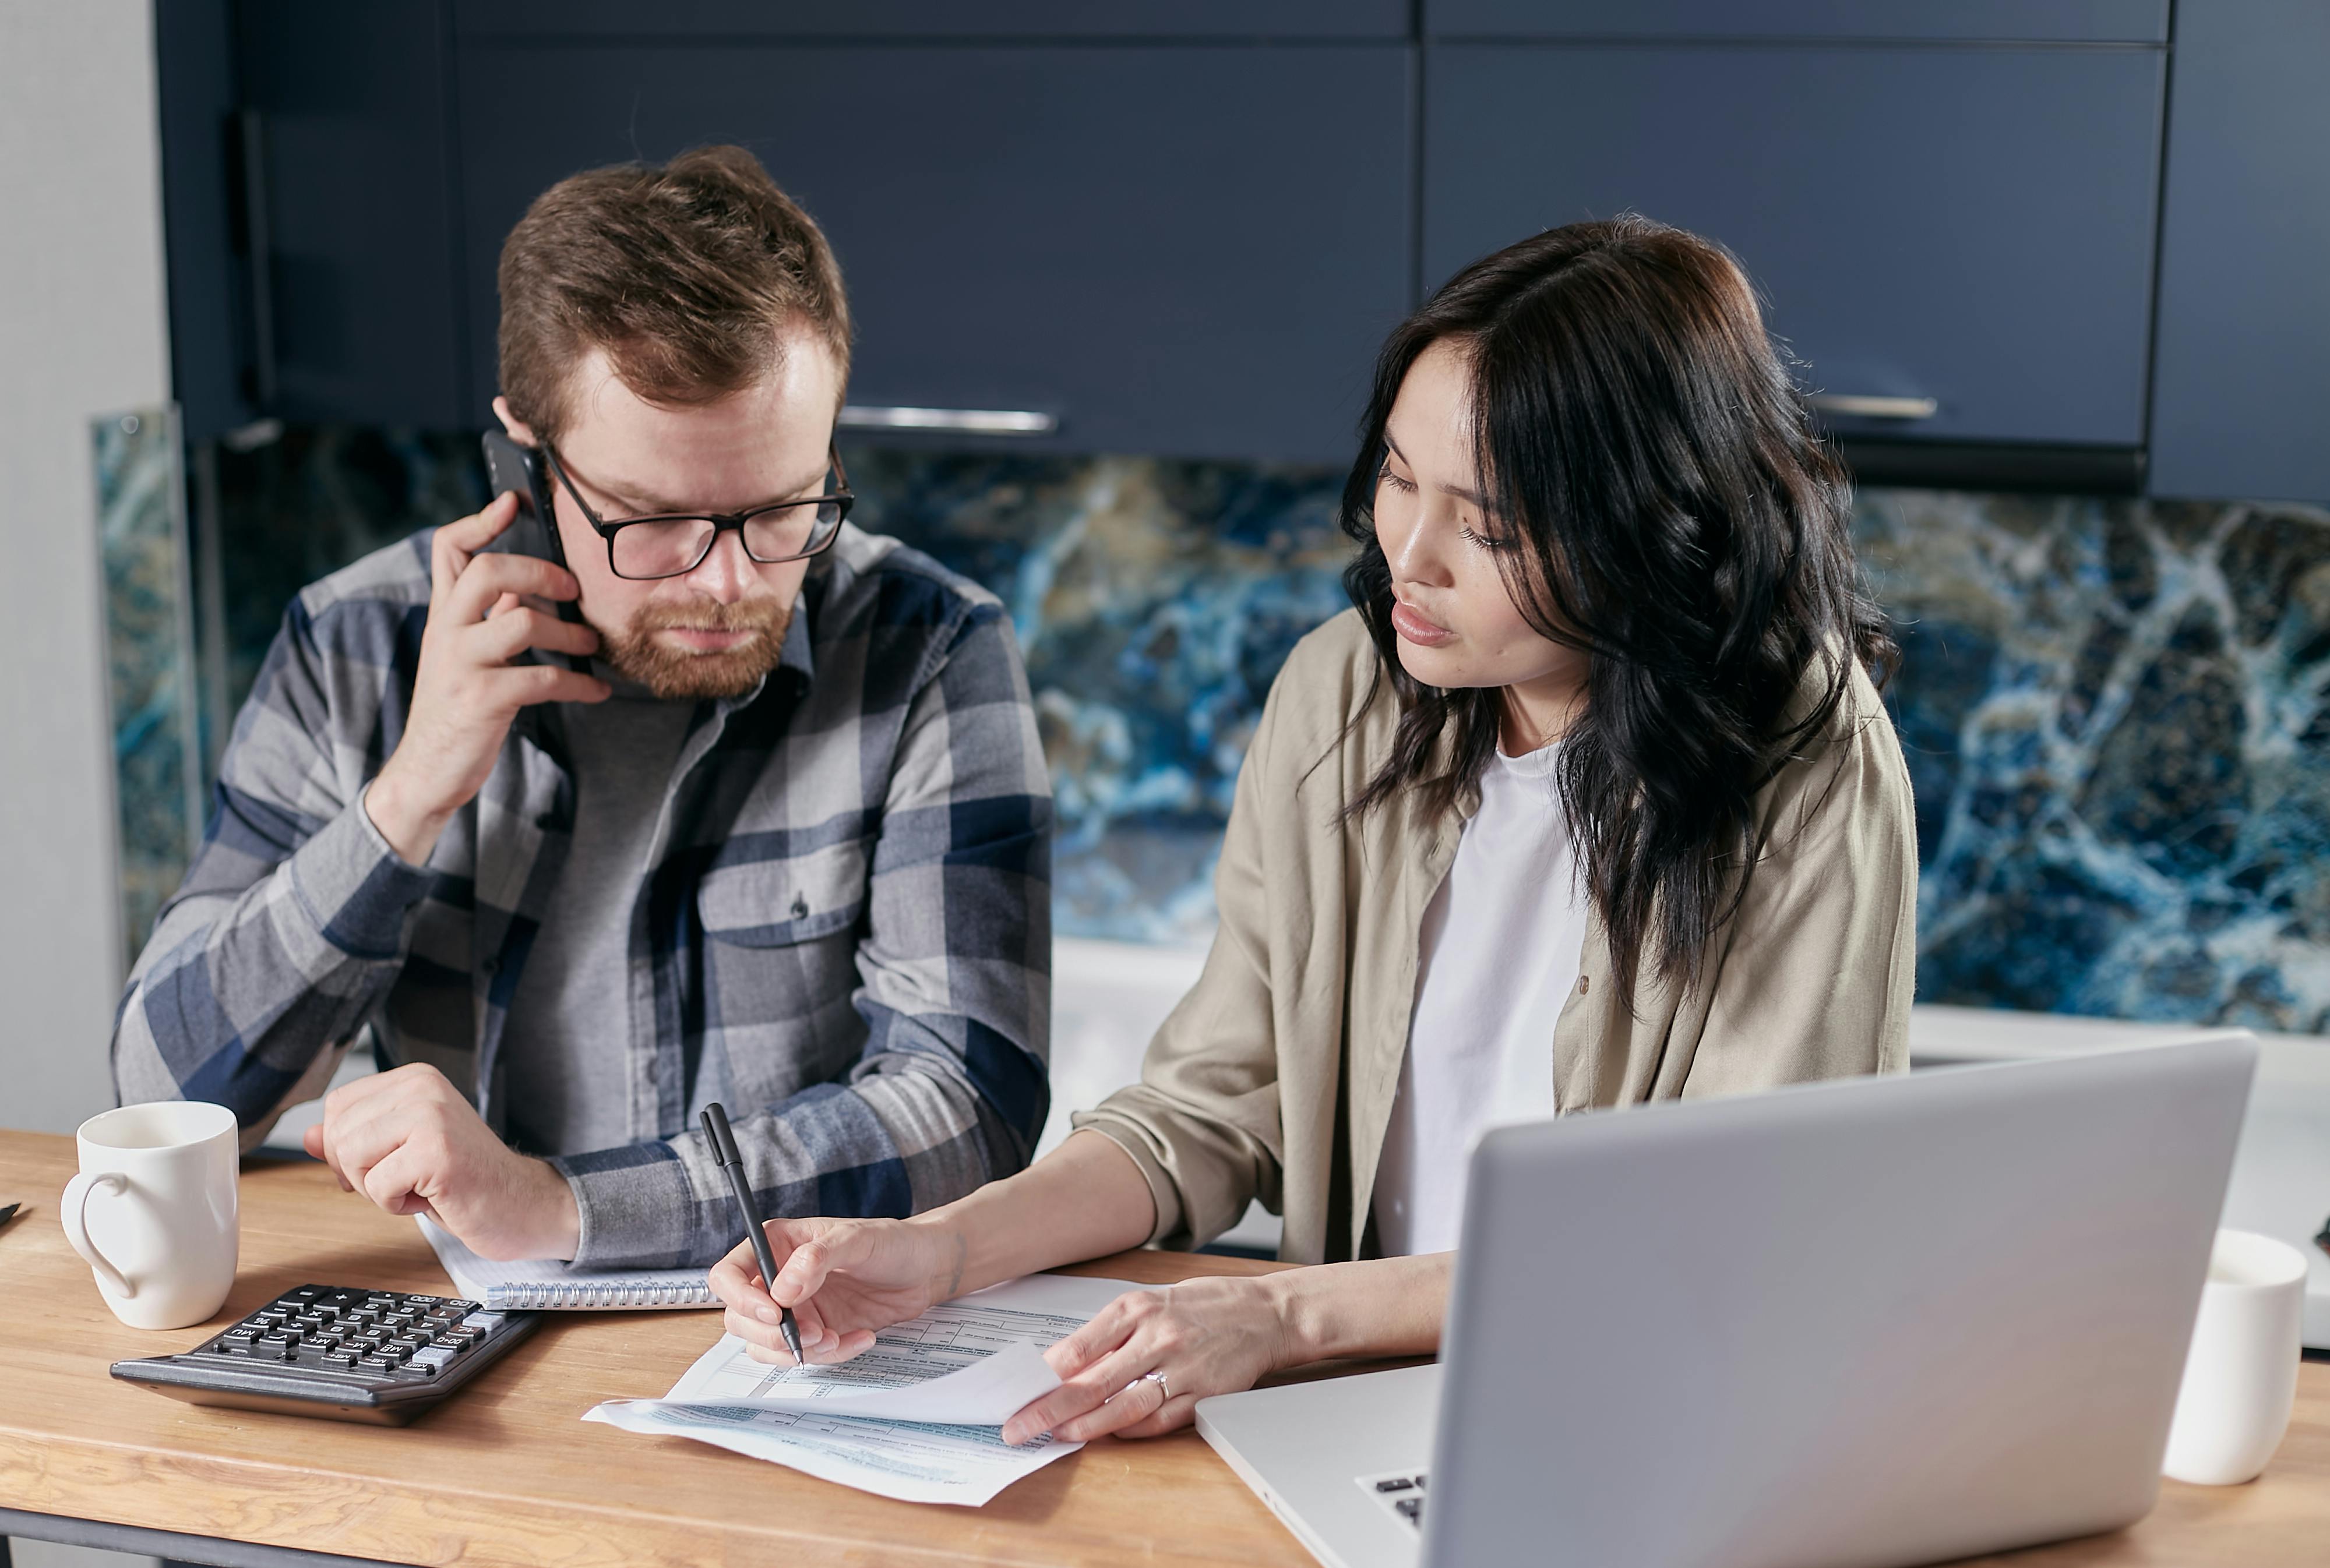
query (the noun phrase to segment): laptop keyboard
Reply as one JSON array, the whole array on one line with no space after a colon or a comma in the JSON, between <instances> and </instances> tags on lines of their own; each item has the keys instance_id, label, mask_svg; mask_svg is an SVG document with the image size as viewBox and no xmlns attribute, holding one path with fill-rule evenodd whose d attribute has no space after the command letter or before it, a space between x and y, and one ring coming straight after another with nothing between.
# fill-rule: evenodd
<instances>
[{"instance_id":1,"label":"laptop keyboard","mask_svg":"<svg viewBox=\"0 0 2330 1568\"><path fill-rule=\"evenodd\" d=\"M1356 1484L1397 1518L1420 1533L1428 1472L1408 1469L1355 1478Z\"/></svg>"}]
</instances>

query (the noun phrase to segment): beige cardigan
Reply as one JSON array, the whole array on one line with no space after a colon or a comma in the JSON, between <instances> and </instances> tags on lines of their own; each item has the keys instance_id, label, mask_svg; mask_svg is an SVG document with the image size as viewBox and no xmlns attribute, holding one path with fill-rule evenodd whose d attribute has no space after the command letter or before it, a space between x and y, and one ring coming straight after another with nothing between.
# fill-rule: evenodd
<instances>
[{"instance_id":1,"label":"beige cardigan","mask_svg":"<svg viewBox=\"0 0 2330 1568\"><path fill-rule=\"evenodd\" d=\"M1253 1197L1285 1216L1282 1259L1315 1263L1358 1257L1407 1041L1424 912L1454 860L1465 811L1435 819L1398 804L1343 824L1336 817L1385 758L1398 719L1388 682L1343 745L1337 736L1368 694L1378 656L1354 610L1305 637L1274 683L1241 772L1215 883L1221 923L1200 978L1152 1039L1140 1081L1073 1119L1119 1142L1141 1167L1156 1202L1155 1242L1172 1248L1201 1244L1236 1223ZM1914 972L1915 837L1910 789L1899 741L1869 680L1859 673L1821 740L1761 791L1757 808L1768 842L1738 913L1716 934L1700 985L1681 991L1645 979L1631 1015L1617 1002L1608 945L1597 919L1588 929L1578 982L1550 1034L1549 1064L1560 1112L1749 1091L1804 1080L1904 1069Z\"/></svg>"}]
</instances>

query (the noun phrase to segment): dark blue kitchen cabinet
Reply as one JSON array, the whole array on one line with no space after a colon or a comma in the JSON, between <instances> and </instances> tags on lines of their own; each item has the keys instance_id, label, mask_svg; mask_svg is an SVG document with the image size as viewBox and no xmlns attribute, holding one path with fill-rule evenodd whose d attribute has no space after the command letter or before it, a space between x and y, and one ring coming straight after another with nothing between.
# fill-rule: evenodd
<instances>
[{"instance_id":1,"label":"dark blue kitchen cabinet","mask_svg":"<svg viewBox=\"0 0 2330 1568\"><path fill-rule=\"evenodd\" d=\"M2330 12L2321 0L2197 0L2171 13L2168 0L170 0L156 23L174 360L189 434L202 439L259 416L378 425L478 425L495 385L493 269L501 238L534 194L573 169L728 138L750 145L829 230L845 263L861 329L854 403L1022 415L1037 435L896 438L1068 449L1341 461L1374 345L1415 298L1470 259L1545 226L1630 208L1713 235L1741 255L1865 479L2134 489L2146 471L2155 494L2330 497Z\"/></svg>"},{"instance_id":2,"label":"dark blue kitchen cabinet","mask_svg":"<svg viewBox=\"0 0 2330 1568\"><path fill-rule=\"evenodd\" d=\"M204 440L262 416L382 425L444 425L461 419L463 324L457 268L450 151L450 38L442 6L402 0L355 0L323 6L278 0L173 0L156 10L166 250L175 384L190 438Z\"/></svg>"},{"instance_id":3,"label":"dark blue kitchen cabinet","mask_svg":"<svg viewBox=\"0 0 2330 1568\"><path fill-rule=\"evenodd\" d=\"M186 439L200 443L255 418L255 389L246 378L251 335L246 222L236 206L241 141L233 33L228 0L175 0L155 10L165 257L174 388Z\"/></svg>"},{"instance_id":4,"label":"dark blue kitchen cabinet","mask_svg":"<svg viewBox=\"0 0 2330 1568\"><path fill-rule=\"evenodd\" d=\"M1404 41L1410 28L1409 0L666 0L648 11L636 0L456 0L457 28L463 37L642 36L671 39L689 37L1081 40L1098 38L1378 38Z\"/></svg>"},{"instance_id":5,"label":"dark blue kitchen cabinet","mask_svg":"<svg viewBox=\"0 0 2330 1568\"><path fill-rule=\"evenodd\" d=\"M254 377L268 411L287 417L384 425L441 426L458 420L464 325L455 273L446 42L437 6L401 4L307 5L297 0L259 0L242 6L242 91L261 145L243 200L260 203L267 268L255 296L264 338L254 345Z\"/></svg>"},{"instance_id":6,"label":"dark blue kitchen cabinet","mask_svg":"<svg viewBox=\"0 0 2330 1568\"><path fill-rule=\"evenodd\" d=\"M2152 441L2154 488L2160 495L2330 500L2330 6L2320 0L2202 0L2179 7L2164 212Z\"/></svg>"},{"instance_id":7,"label":"dark blue kitchen cabinet","mask_svg":"<svg viewBox=\"0 0 2330 1568\"><path fill-rule=\"evenodd\" d=\"M1410 298L1412 87L1406 50L1377 46L1127 47L768 43L582 45L468 40L459 49L460 167L471 337L471 417L481 418L493 386L494 268L502 238L538 191L575 169L720 139L746 145L826 228L842 261L859 327L852 404L1028 412L1058 421L1052 433L1012 439L1016 448L1346 461L1373 350Z\"/></svg>"},{"instance_id":8,"label":"dark blue kitchen cabinet","mask_svg":"<svg viewBox=\"0 0 2330 1568\"><path fill-rule=\"evenodd\" d=\"M1427 38L1599 38L1872 39L1876 40L2164 43L2168 35L2169 0L1423 0L1423 26Z\"/></svg>"},{"instance_id":9,"label":"dark blue kitchen cabinet","mask_svg":"<svg viewBox=\"0 0 2330 1568\"><path fill-rule=\"evenodd\" d=\"M1843 436L2136 449L2143 441L2164 55L2144 47L1444 44L1428 52L1425 94L1423 255L1427 287L1477 256L1539 229L1630 209L1719 239L1739 256L1768 301L1770 325L1806 364L1803 379L1826 400L1878 399L1898 417L1832 416Z\"/></svg>"}]
</instances>

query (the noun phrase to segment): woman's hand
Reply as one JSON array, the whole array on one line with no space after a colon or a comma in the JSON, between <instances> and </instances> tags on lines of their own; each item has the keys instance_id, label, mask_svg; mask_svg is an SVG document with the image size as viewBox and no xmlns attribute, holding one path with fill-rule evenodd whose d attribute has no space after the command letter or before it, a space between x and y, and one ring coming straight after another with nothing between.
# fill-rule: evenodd
<instances>
[{"instance_id":1,"label":"woman's hand","mask_svg":"<svg viewBox=\"0 0 2330 1568\"><path fill-rule=\"evenodd\" d=\"M1162 1289L1130 1291L1115 1299L1085 1326L1051 1346L1045 1355L1063 1385L1024 1407L1003 1426L1004 1440L1018 1445L1048 1431L1066 1441L1084 1441L1107 1433L1128 1438L1156 1436L1189 1423L1198 1398L1247 1389L1260 1377L1299 1358L1291 1352L1284 1292L1269 1279L1198 1279Z\"/></svg>"},{"instance_id":2,"label":"woman's hand","mask_svg":"<svg viewBox=\"0 0 2330 1568\"><path fill-rule=\"evenodd\" d=\"M779 1275L772 1287L762 1280L750 1242L741 1243L709 1271L710 1285L725 1304L724 1329L746 1341L752 1358L765 1362L791 1362L780 1331L779 1304L793 1307L804 1357L818 1364L845 1361L872 1347L877 1329L908 1319L960 1292L965 1251L963 1239L952 1227L914 1221L804 1218L769 1220L764 1225Z\"/></svg>"},{"instance_id":3,"label":"woman's hand","mask_svg":"<svg viewBox=\"0 0 2330 1568\"><path fill-rule=\"evenodd\" d=\"M770 1220L765 1226L778 1273L772 1291L761 1280L750 1244L740 1245L710 1271L711 1285L727 1308L723 1327L744 1340L759 1361L790 1361L779 1328L779 1303L793 1307L805 1358L829 1364L870 1349L876 1329L915 1317L933 1305L1001 1280L1138 1245L1154 1225L1154 1204L1139 1166L1108 1137L1083 1129L1028 1169L908 1220L810 1218Z\"/></svg>"}]
</instances>

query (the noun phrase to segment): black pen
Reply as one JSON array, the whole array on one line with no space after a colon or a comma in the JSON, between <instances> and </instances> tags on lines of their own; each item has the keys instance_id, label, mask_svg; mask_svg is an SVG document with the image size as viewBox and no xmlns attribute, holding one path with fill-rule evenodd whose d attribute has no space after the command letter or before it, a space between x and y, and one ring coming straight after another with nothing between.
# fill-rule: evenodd
<instances>
[{"instance_id":1,"label":"black pen","mask_svg":"<svg viewBox=\"0 0 2330 1568\"><path fill-rule=\"evenodd\" d=\"M722 1104L712 1102L703 1110L701 1120L716 1158L727 1176L736 1205L740 1211L766 1288L772 1291L777 1270L773 1257L730 1125ZM780 1331L798 1366L805 1365L794 1315L790 1308L781 1306Z\"/></svg>"}]
</instances>

